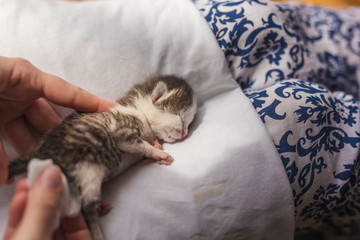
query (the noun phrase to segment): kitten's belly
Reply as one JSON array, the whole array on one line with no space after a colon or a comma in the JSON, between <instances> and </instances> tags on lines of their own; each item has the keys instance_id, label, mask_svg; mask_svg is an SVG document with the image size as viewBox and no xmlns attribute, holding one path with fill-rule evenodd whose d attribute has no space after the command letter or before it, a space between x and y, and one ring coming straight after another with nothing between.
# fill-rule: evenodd
<instances>
[{"instance_id":1,"label":"kitten's belly","mask_svg":"<svg viewBox=\"0 0 360 240\"><path fill-rule=\"evenodd\" d=\"M121 158L121 160L118 166L114 168L109 169L110 173L108 177L104 180L106 181L120 174L125 171L125 170L138 162L144 158L144 157L137 154L129 153L124 153Z\"/></svg>"}]
</instances>

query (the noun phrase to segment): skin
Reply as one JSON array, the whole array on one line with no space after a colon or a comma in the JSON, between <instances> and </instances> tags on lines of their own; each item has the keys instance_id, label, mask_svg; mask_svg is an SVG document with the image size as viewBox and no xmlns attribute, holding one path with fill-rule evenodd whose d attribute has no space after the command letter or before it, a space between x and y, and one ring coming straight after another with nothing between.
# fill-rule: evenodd
<instances>
[{"instance_id":1,"label":"skin","mask_svg":"<svg viewBox=\"0 0 360 240\"><path fill-rule=\"evenodd\" d=\"M40 71L25 59L0 57L0 126L17 152L23 154L34 150L38 144L28 127L30 125L42 135L50 129L60 123L61 119L48 102L86 112L104 111L113 106L114 104L98 97L53 75ZM62 186L54 184L47 185L36 184L29 198L29 190L23 180L17 184L15 195L12 200L9 212L8 224L4 239L23 239L24 235L29 239L51 239L51 234L47 226L48 222L46 216L52 216L58 203ZM60 229L55 230L54 239L91 239L84 221L81 215L73 219L63 219ZM8 160L2 143L0 140L0 185L7 182L8 174ZM41 183L55 183L60 171L52 168L52 174L44 174L49 178Z\"/></svg>"},{"instance_id":2,"label":"skin","mask_svg":"<svg viewBox=\"0 0 360 240\"><path fill-rule=\"evenodd\" d=\"M15 194L11 202L8 220L8 224L5 231L4 240L10 239L14 240L29 239L45 239L43 240L51 239L60 240L65 239L69 240L76 239L91 239L91 236L82 215L80 215L74 218L65 218L61 220L61 224L54 233L51 229L54 219L54 215L57 209L60 199L62 187L61 180L61 174L59 168L52 166L43 171L30 191L26 183L26 179L21 180L17 185Z\"/></svg>"},{"instance_id":3,"label":"skin","mask_svg":"<svg viewBox=\"0 0 360 240\"><path fill-rule=\"evenodd\" d=\"M35 67L29 62L23 59L19 59L0 57L0 125L15 149L20 155L26 153L33 151L37 146L37 142L31 133L27 123L33 126L41 135L61 122L61 118L56 113L51 106L48 101L63 106L86 112L104 111L113 106L113 103L99 98L80 88L71 84L60 78L41 71ZM8 161L1 141L0 146L0 184L6 183L7 175L7 169Z\"/></svg>"}]
</instances>

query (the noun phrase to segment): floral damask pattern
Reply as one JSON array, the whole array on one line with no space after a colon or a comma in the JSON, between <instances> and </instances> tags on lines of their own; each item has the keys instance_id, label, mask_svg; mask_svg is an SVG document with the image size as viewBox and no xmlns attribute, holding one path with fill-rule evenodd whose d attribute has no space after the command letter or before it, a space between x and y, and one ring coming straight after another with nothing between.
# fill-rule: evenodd
<instances>
[{"instance_id":1,"label":"floral damask pattern","mask_svg":"<svg viewBox=\"0 0 360 240\"><path fill-rule=\"evenodd\" d=\"M355 182L359 182L359 160L358 152L360 141L360 127L359 110L360 104L352 97L339 92L334 94L322 86L317 84L294 79L281 81L260 91L248 89L245 92L252 102L260 117L268 128L282 160L292 188L294 199L296 223L298 229L312 227L326 223L341 229L355 219L359 220L360 210L360 192Z\"/></svg>"},{"instance_id":2,"label":"floral damask pattern","mask_svg":"<svg viewBox=\"0 0 360 240\"><path fill-rule=\"evenodd\" d=\"M224 51L229 67L238 83L244 88L249 86L259 88L270 85L277 81L285 79L296 78L325 85L332 91L344 91L359 99L359 84L356 78L358 56L360 52L360 23L355 19L359 19L358 14L353 11L343 12L293 3L274 3L266 0L258 1L215 0L211 1L205 0L193 0L209 24L215 35L220 47ZM353 21L345 21L342 17L346 15L346 20L350 19ZM329 47L329 41L333 46Z\"/></svg>"},{"instance_id":3,"label":"floral damask pattern","mask_svg":"<svg viewBox=\"0 0 360 240\"><path fill-rule=\"evenodd\" d=\"M266 35L263 41L262 46L259 46L256 50L254 54L255 59L259 59L267 58L269 62L269 64L272 64L279 65L280 59L281 61L281 56L285 54L285 53L284 49L288 46L287 45L283 37L278 37L278 33L271 31L270 31L268 35Z\"/></svg>"},{"instance_id":4,"label":"floral damask pattern","mask_svg":"<svg viewBox=\"0 0 360 240\"><path fill-rule=\"evenodd\" d=\"M338 10L327 8L322 8L296 3L276 3L264 0L192 0L208 23L225 55L230 70L236 80L250 100L272 137L288 176L294 198L296 225L297 229L314 228L325 223L344 231L360 229L360 159L359 155L360 137L360 81L359 77L360 49L360 10Z\"/></svg>"}]
</instances>

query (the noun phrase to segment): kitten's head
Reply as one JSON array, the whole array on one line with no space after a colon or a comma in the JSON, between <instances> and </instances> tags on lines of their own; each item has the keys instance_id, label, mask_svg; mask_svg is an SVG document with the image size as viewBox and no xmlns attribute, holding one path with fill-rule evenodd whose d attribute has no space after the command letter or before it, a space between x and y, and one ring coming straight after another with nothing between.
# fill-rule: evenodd
<instances>
[{"instance_id":1,"label":"kitten's head","mask_svg":"<svg viewBox=\"0 0 360 240\"><path fill-rule=\"evenodd\" d=\"M196 112L197 102L192 89L184 80L171 76L166 76L164 77L159 77L155 84L151 94L151 100L156 110L152 111L151 117L148 119L152 129L157 137L167 142L172 142L181 140L187 136L188 132L188 127L193 120Z\"/></svg>"}]
</instances>

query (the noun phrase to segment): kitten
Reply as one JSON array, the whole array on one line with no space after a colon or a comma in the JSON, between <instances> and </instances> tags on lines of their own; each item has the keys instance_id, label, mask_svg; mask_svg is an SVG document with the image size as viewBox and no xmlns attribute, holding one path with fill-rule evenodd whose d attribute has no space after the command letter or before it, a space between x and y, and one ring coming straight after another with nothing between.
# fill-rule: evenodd
<instances>
[{"instance_id":1,"label":"kitten","mask_svg":"<svg viewBox=\"0 0 360 240\"><path fill-rule=\"evenodd\" d=\"M94 239L104 239L99 227L97 209L100 203L101 187L103 182L117 175L144 157L154 159L160 164L170 165L174 159L167 153L162 151L158 139L168 142L174 142L184 139L188 132L188 127L194 118L197 105L194 93L190 86L182 79L172 76L156 76L148 79L143 83L135 85L123 98L119 100L117 105L106 112L88 113L75 112L64 119L62 123L48 133L36 151L18 158L9 164L9 178L25 172L28 162L33 158L50 159L61 168L68 180L72 196L81 197L83 214Z\"/></svg>"}]
</instances>

